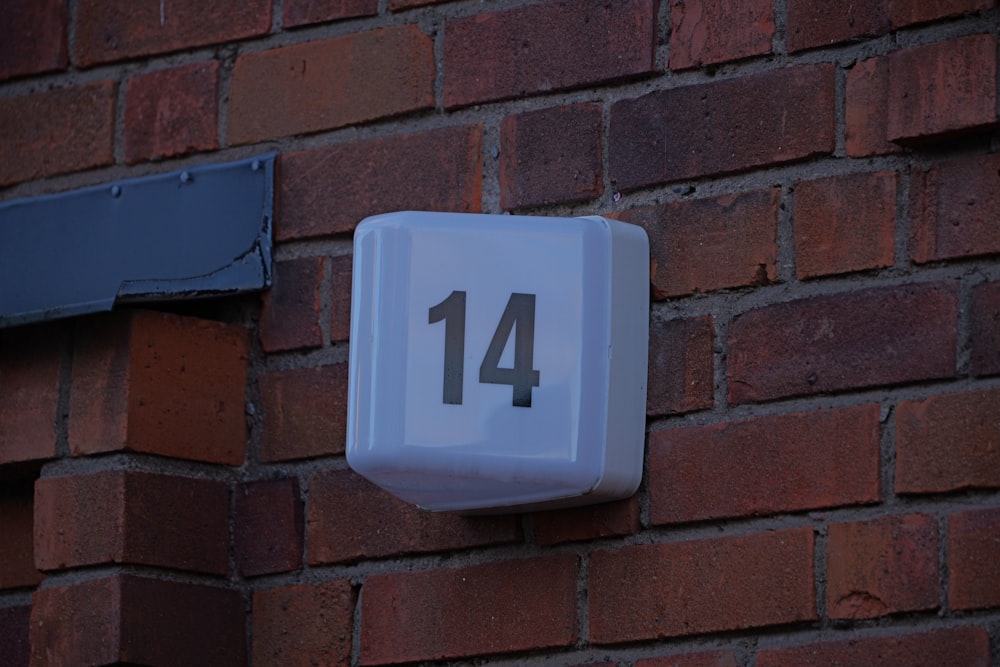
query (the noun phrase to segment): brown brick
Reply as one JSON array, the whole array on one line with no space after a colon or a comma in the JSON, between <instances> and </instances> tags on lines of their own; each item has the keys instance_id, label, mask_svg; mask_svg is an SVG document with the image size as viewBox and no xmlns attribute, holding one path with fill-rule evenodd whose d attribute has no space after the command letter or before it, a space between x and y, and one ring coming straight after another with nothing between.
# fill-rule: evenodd
<instances>
[{"instance_id":1,"label":"brown brick","mask_svg":"<svg viewBox=\"0 0 1000 667\"><path fill-rule=\"evenodd\" d=\"M356 596L348 579L292 585L253 592L253 641L252 651L254 664L293 667L311 667L321 660L323 665L346 667L350 665L355 602Z\"/></svg>"},{"instance_id":2,"label":"brown brick","mask_svg":"<svg viewBox=\"0 0 1000 667\"><path fill-rule=\"evenodd\" d=\"M772 514L879 501L879 407L875 404L842 409L761 417L747 421L655 431L649 434L649 463L650 521L659 524Z\"/></svg>"},{"instance_id":3,"label":"brown brick","mask_svg":"<svg viewBox=\"0 0 1000 667\"><path fill-rule=\"evenodd\" d=\"M229 142L241 144L353 125L433 106L434 65L431 40L414 25L404 25L246 54L237 58L230 85Z\"/></svg>"},{"instance_id":4,"label":"brown brick","mask_svg":"<svg viewBox=\"0 0 1000 667\"><path fill-rule=\"evenodd\" d=\"M378 11L378 0L312 0L286 0L283 5L283 16L282 23L285 28L343 19L376 15Z\"/></svg>"},{"instance_id":5,"label":"brown brick","mask_svg":"<svg viewBox=\"0 0 1000 667\"><path fill-rule=\"evenodd\" d=\"M996 6L996 0L887 0L889 17L894 28L935 20L941 18L974 12L989 9Z\"/></svg>"},{"instance_id":6,"label":"brown brick","mask_svg":"<svg viewBox=\"0 0 1000 667\"><path fill-rule=\"evenodd\" d=\"M68 63L67 37L68 10L66 0L7 0L3 6L4 20L0 24L0 81L15 77L65 69Z\"/></svg>"},{"instance_id":7,"label":"brown brick","mask_svg":"<svg viewBox=\"0 0 1000 667\"><path fill-rule=\"evenodd\" d=\"M902 150L898 145L891 142L886 138L888 118L888 87L889 67L888 58L878 57L860 61L848 72L846 86L845 119L845 146L847 154L851 157L862 157L871 155L896 153Z\"/></svg>"},{"instance_id":8,"label":"brown brick","mask_svg":"<svg viewBox=\"0 0 1000 667\"><path fill-rule=\"evenodd\" d=\"M923 400L901 402L897 409L896 424L896 467L895 480L897 493L937 493L969 488L1000 488L1000 389L986 389L934 396Z\"/></svg>"},{"instance_id":9,"label":"brown brick","mask_svg":"<svg viewBox=\"0 0 1000 667\"><path fill-rule=\"evenodd\" d=\"M860 3L853 3L847 6L822 0L789 0L787 10L786 42L790 52L816 47L825 46L849 40L885 34L889 29L889 22L885 6L886 0L870 0Z\"/></svg>"},{"instance_id":10,"label":"brown brick","mask_svg":"<svg viewBox=\"0 0 1000 667\"><path fill-rule=\"evenodd\" d=\"M731 173L828 154L834 149L834 70L831 64L815 64L760 73L717 82L681 87L615 103L612 108L609 142L609 161L612 180L624 191L662 183L710 175Z\"/></svg>"},{"instance_id":11,"label":"brown brick","mask_svg":"<svg viewBox=\"0 0 1000 667\"><path fill-rule=\"evenodd\" d=\"M1000 606L1000 561L997 557L1000 549L1000 508L990 508L964 511L950 515L948 519L948 532L946 549L949 575L948 582L948 602L951 609L973 609Z\"/></svg>"},{"instance_id":12,"label":"brown brick","mask_svg":"<svg viewBox=\"0 0 1000 667\"><path fill-rule=\"evenodd\" d=\"M233 530L236 565L242 576L254 576L300 569L302 562L304 527L304 513L297 478L248 482L237 485L235 495Z\"/></svg>"},{"instance_id":13,"label":"brown brick","mask_svg":"<svg viewBox=\"0 0 1000 667\"><path fill-rule=\"evenodd\" d=\"M351 471L325 471L314 474L309 481L309 501L307 515L308 560L310 564L333 563L512 542L520 538L517 516L512 514L494 517L466 517L449 513L429 513L393 497Z\"/></svg>"},{"instance_id":14,"label":"brown brick","mask_svg":"<svg viewBox=\"0 0 1000 667\"><path fill-rule=\"evenodd\" d=\"M800 279L893 266L897 176L895 172L878 172L871 174L861 173L797 182L795 186L793 214L796 272Z\"/></svg>"},{"instance_id":15,"label":"brown brick","mask_svg":"<svg viewBox=\"0 0 1000 667\"><path fill-rule=\"evenodd\" d=\"M955 374L957 299L956 284L936 283L872 289L803 299L767 306L747 312L734 320L729 330L728 380L730 401L735 404L779 398L951 377Z\"/></svg>"},{"instance_id":16,"label":"brown brick","mask_svg":"<svg viewBox=\"0 0 1000 667\"><path fill-rule=\"evenodd\" d=\"M654 321L650 322L648 365L647 398L646 411L648 415L677 414L712 407L714 391L714 335L711 315L681 320Z\"/></svg>"},{"instance_id":17,"label":"brown brick","mask_svg":"<svg viewBox=\"0 0 1000 667\"><path fill-rule=\"evenodd\" d=\"M618 215L622 220L642 226L649 236L651 259L651 280L654 300L737 287L765 285L776 279L777 235L777 221L780 192L777 188L761 190L718 197L677 202L625 211Z\"/></svg>"},{"instance_id":18,"label":"brown brick","mask_svg":"<svg viewBox=\"0 0 1000 667\"><path fill-rule=\"evenodd\" d=\"M672 0L670 8L671 34L669 60L669 68L676 70L714 64L770 53L775 30L773 4L767 0Z\"/></svg>"},{"instance_id":19,"label":"brown brick","mask_svg":"<svg viewBox=\"0 0 1000 667\"><path fill-rule=\"evenodd\" d=\"M331 270L331 313L330 334L331 342L340 342L347 341L350 335L353 259L353 255L341 255L330 258Z\"/></svg>"},{"instance_id":20,"label":"brown brick","mask_svg":"<svg viewBox=\"0 0 1000 667\"><path fill-rule=\"evenodd\" d=\"M841 640L812 643L798 646L763 649L757 653L756 667L869 667L873 665L909 665L913 666L958 665L965 667L990 667L989 637L983 628L967 626L933 630L926 632L876 636L853 636Z\"/></svg>"},{"instance_id":21,"label":"brown brick","mask_svg":"<svg viewBox=\"0 0 1000 667\"><path fill-rule=\"evenodd\" d=\"M0 331L0 464L15 462L48 459L56 456L59 385L61 359L66 343L66 330L58 325L34 325Z\"/></svg>"},{"instance_id":22,"label":"brown brick","mask_svg":"<svg viewBox=\"0 0 1000 667\"><path fill-rule=\"evenodd\" d=\"M577 0L571 3L552 1L503 11L485 12L446 21L444 29L443 99L445 108L451 108L594 84L653 72L656 40L656 3L652 0L624 0L610 4L599 0Z\"/></svg>"},{"instance_id":23,"label":"brown brick","mask_svg":"<svg viewBox=\"0 0 1000 667\"><path fill-rule=\"evenodd\" d=\"M1000 247L1000 153L962 158L940 163L926 171L916 168L911 172L910 201L910 216L913 222L910 241L910 255L916 263L999 253Z\"/></svg>"},{"instance_id":24,"label":"brown brick","mask_svg":"<svg viewBox=\"0 0 1000 667\"><path fill-rule=\"evenodd\" d=\"M270 352L319 347L324 343L320 323L324 269L326 259L322 257L305 257L275 262L272 288L264 293L258 333L264 351Z\"/></svg>"},{"instance_id":25,"label":"brown brick","mask_svg":"<svg viewBox=\"0 0 1000 667\"><path fill-rule=\"evenodd\" d=\"M262 461L272 462L344 453L346 434L348 369L346 362L331 366L264 373L260 380L264 425L261 448Z\"/></svg>"},{"instance_id":26,"label":"brown brick","mask_svg":"<svg viewBox=\"0 0 1000 667\"><path fill-rule=\"evenodd\" d=\"M735 653L727 650L679 654L643 659L636 661L636 667L738 667L739 664Z\"/></svg>"},{"instance_id":27,"label":"brown brick","mask_svg":"<svg viewBox=\"0 0 1000 667\"><path fill-rule=\"evenodd\" d=\"M528 112L505 117L501 123L500 180L500 206L507 210L554 204L589 200L598 196L603 192L601 165L601 137L602 113L599 106L591 104L579 104Z\"/></svg>"},{"instance_id":28,"label":"brown brick","mask_svg":"<svg viewBox=\"0 0 1000 667\"><path fill-rule=\"evenodd\" d=\"M0 98L0 148L4 158L0 163L0 186L33 179L111 164L112 160L116 83L106 81L72 87L55 89L14 97Z\"/></svg>"},{"instance_id":29,"label":"brown brick","mask_svg":"<svg viewBox=\"0 0 1000 667\"><path fill-rule=\"evenodd\" d=\"M239 591L121 574L41 589L35 593L31 616L31 665L70 665L119 663L188 665L199 664L246 664L244 603Z\"/></svg>"},{"instance_id":30,"label":"brown brick","mask_svg":"<svg viewBox=\"0 0 1000 667\"><path fill-rule=\"evenodd\" d=\"M217 148L219 62L207 61L135 76L129 80L126 88L125 127L124 137L126 162L131 164L145 160L176 156L195 151L213 150Z\"/></svg>"},{"instance_id":31,"label":"brown brick","mask_svg":"<svg viewBox=\"0 0 1000 667\"><path fill-rule=\"evenodd\" d=\"M42 581L42 575L35 567L33 547L33 498L30 484L17 482L8 479L3 481L3 491L0 495L0 534L3 538L0 542L0 589L35 586ZM0 657L4 653L0 647Z\"/></svg>"},{"instance_id":32,"label":"brown brick","mask_svg":"<svg viewBox=\"0 0 1000 667\"><path fill-rule=\"evenodd\" d=\"M902 612L934 609L938 607L938 558L939 542L936 520L929 515L884 516L875 520L830 524L826 549L827 583L827 614L834 619L864 619Z\"/></svg>"},{"instance_id":33,"label":"brown brick","mask_svg":"<svg viewBox=\"0 0 1000 667\"><path fill-rule=\"evenodd\" d=\"M970 340L972 349L971 362L971 370L974 376L984 376L1000 374L1000 281L976 285L972 290L971 313L971 331Z\"/></svg>"},{"instance_id":34,"label":"brown brick","mask_svg":"<svg viewBox=\"0 0 1000 667\"><path fill-rule=\"evenodd\" d=\"M81 320L77 327L70 398L69 443L74 456L124 450L237 466L244 461L247 436L245 403L249 340L247 330L240 326L149 311L123 311Z\"/></svg>"},{"instance_id":35,"label":"brown brick","mask_svg":"<svg viewBox=\"0 0 1000 667\"><path fill-rule=\"evenodd\" d=\"M36 566L45 571L105 563L142 564L224 575L228 568L228 489L223 482L133 471L112 470L100 472L40 479L35 486L34 542Z\"/></svg>"},{"instance_id":36,"label":"brown brick","mask_svg":"<svg viewBox=\"0 0 1000 667\"><path fill-rule=\"evenodd\" d=\"M537 543L542 547L546 547L565 542L591 540L613 536L623 536L637 533L641 530L639 500L637 494L627 499L587 506L534 513L533 519Z\"/></svg>"},{"instance_id":37,"label":"brown brick","mask_svg":"<svg viewBox=\"0 0 1000 667\"><path fill-rule=\"evenodd\" d=\"M225 42L266 34L271 28L271 0L248 0L240 3L227 0L172 0L168 3L136 3L131 0L81 0L76 4L73 61L77 66L88 67L95 64Z\"/></svg>"},{"instance_id":38,"label":"brown brick","mask_svg":"<svg viewBox=\"0 0 1000 667\"><path fill-rule=\"evenodd\" d=\"M379 213L404 210L479 212L481 204L481 126L452 127L362 141L345 143L283 155L280 160L280 174L275 233L279 240L304 238L352 231L363 218Z\"/></svg>"},{"instance_id":39,"label":"brown brick","mask_svg":"<svg viewBox=\"0 0 1000 667\"><path fill-rule=\"evenodd\" d=\"M816 618L813 566L813 532L808 527L787 530L672 543L626 547L614 552L597 551L591 554L589 596L590 639L592 643L605 644L750 628L812 620Z\"/></svg>"},{"instance_id":40,"label":"brown brick","mask_svg":"<svg viewBox=\"0 0 1000 667\"><path fill-rule=\"evenodd\" d=\"M362 600L361 665L422 660L432 660L574 645L578 637L576 602L578 564L576 556L563 555L534 559L498 562L456 569L442 569L369 576L365 581ZM544 582L544 585L526 585L526 582Z\"/></svg>"},{"instance_id":41,"label":"brown brick","mask_svg":"<svg viewBox=\"0 0 1000 667\"><path fill-rule=\"evenodd\" d=\"M975 35L894 52L889 55L888 112L887 139L898 143L909 144L933 140L963 132L978 130L995 126L997 122L997 43L994 35Z\"/></svg>"},{"instance_id":42,"label":"brown brick","mask_svg":"<svg viewBox=\"0 0 1000 667\"><path fill-rule=\"evenodd\" d=\"M29 639L31 607L26 605L0 608L0 664L16 667L29 665L31 652Z\"/></svg>"}]
</instances>

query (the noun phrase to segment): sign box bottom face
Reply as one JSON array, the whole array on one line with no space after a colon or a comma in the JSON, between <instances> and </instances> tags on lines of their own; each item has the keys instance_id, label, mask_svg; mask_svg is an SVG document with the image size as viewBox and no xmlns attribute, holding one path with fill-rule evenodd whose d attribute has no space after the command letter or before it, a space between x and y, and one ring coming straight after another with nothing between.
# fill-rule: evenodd
<instances>
[{"instance_id":1,"label":"sign box bottom face","mask_svg":"<svg viewBox=\"0 0 1000 667\"><path fill-rule=\"evenodd\" d=\"M558 218L403 212L367 218L355 233L349 380L347 456L351 468L396 496L427 509L498 512L575 505L627 497L636 490L642 475L648 333L648 239L640 227L602 218Z\"/></svg>"}]
</instances>

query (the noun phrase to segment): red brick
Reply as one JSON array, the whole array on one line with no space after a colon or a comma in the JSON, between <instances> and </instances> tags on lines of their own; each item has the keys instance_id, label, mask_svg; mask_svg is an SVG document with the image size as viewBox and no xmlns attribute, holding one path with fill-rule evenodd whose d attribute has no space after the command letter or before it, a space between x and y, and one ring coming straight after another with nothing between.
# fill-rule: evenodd
<instances>
[{"instance_id":1,"label":"red brick","mask_svg":"<svg viewBox=\"0 0 1000 667\"><path fill-rule=\"evenodd\" d=\"M876 636L858 636L853 634L848 638L836 641L819 642L792 647L764 649L757 653L756 667L868 667L872 665L906 665L914 667L933 667L939 665L961 665L965 667L990 667L989 637L983 628L967 626L933 630L926 632Z\"/></svg>"},{"instance_id":2,"label":"red brick","mask_svg":"<svg viewBox=\"0 0 1000 667\"><path fill-rule=\"evenodd\" d=\"M617 215L623 220L642 226L647 232L650 244L652 296L656 300L735 287L765 285L776 279L777 235L777 222L780 191L776 188L718 197L677 202L625 211Z\"/></svg>"},{"instance_id":3,"label":"red brick","mask_svg":"<svg viewBox=\"0 0 1000 667\"><path fill-rule=\"evenodd\" d=\"M65 88L61 88L15 97L0 98L0 127L4 128L0 136L0 151L5 157L0 163L0 187L13 183L111 164L113 159L114 110L117 84L106 81Z\"/></svg>"},{"instance_id":4,"label":"red brick","mask_svg":"<svg viewBox=\"0 0 1000 667\"><path fill-rule=\"evenodd\" d=\"M68 10L66 0L9 0L4 3L4 19L0 26L0 80L64 69L68 66L67 37Z\"/></svg>"},{"instance_id":5,"label":"red brick","mask_svg":"<svg viewBox=\"0 0 1000 667\"><path fill-rule=\"evenodd\" d=\"M331 295L331 315L330 332L331 342L340 342L347 341L350 336L350 329L353 259L353 255L340 255L331 258L330 263L332 268Z\"/></svg>"},{"instance_id":6,"label":"red brick","mask_svg":"<svg viewBox=\"0 0 1000 667\"><path fill-rule=\"evenodd\" d=\"M911 258L918 263L999 253L1000 247L1000 153L958 159L940 163L926 171L916 168L911 173L910 200L910 216L913 222L910 241Z\"/></svg>"},{"instance_id":7,"label":"red brick","mask_svg":"<svg viewBox=\"0 0 1000 667\"><path fill-rule=\"evenodd\" d=\"M272 288L264 293L258 333L264 351L270 352L319 347L324 343L320 323L325 257L306 257L275 262Z\"/></svg>"},{"instance_id":8,"label":"red brick","mask_svg":"<svg viewBox=\"0 0 1000 667\"><path fill-rule=\"evenodd\" d=\"M57 453L57 430L59 386L61 359L66 343L65 331L61 326L36 325L0 331L0 464L23 461L41 460L55 457Z\"/></svg>"},{"instance_id":9,"label":"red brick","mask_svg":"<svg viewBox=\"0 0 1000 667\"><path fill-rule=\"evenodd\" d=\"M416 7L425 6L433 4L437 4L450 1L451 0L389 0L389 6L390 10L395 11L403 10Z\"/></svg>"},{"instance_id":10,"label":"red brick","mask_svg":"<svg viewBox=\"0 0 1000 667\"><path fill-rule=\"evenodd\" d=\"M304 535L304 515L297 478L242 483L236 486L233 528L236 564L241 576L251 576L296 570L301 567Z\"/></svg>"},{"instance_id":11,"label":"red brick","mask_svg":"<svg viewBox=\"0 0 1000 667\"><path fill-rule=\"evenodd\" d=\"M646 411L648 415L677 414L712 407L714 391L714 335L711 315L681 320L654 321L650 322Z\"/></svg>"},{"instance_id":12,"label":"red brick","mask_svg":"<svg viewBox=\"0 0 1000 667\"><path fill-rule=\"evenodd\" d=\"M613 536L623 536L637 533L641 530L638 496L634 495L628 499L595 505L534 513L533 519L537 544L544 547L566 542L591 540Z\"/></svg>"},{"instance_id":13,"label":"red brick","mask_svg":"<svg viewBox=\"0 0 1000 667\"><path fill-rule=\"evenodd\" d=\"M898 143L907 144L933 140L963 132L974 131L995 126L997 122L997 43L994 35L975 35L894 52L889 55L887 139Z\"/></svg>"},{"instance_id":14,"label":"red brick","mask_svg":"<svg viewBox=\"0 0 1000 667\"><path fill-rule=\"evenodd\" d=\"M887 12L894 28L910 25L916 23L926 22L941 18L989 9L996 5L996 0L887 0L888 4Z\"/></svg>"},{"instance_id":15,"label":"red brick","mask_svg":"<svg viewBox=\"0 0 1000 667\"><path fill-rule=\"evenodd\" d=\"M31 619L31 665L68 665L125 663L134 664L246 664L244 603L240 592L213 587L127 575L116 575L41 589L35 593Z\"/></svg>"},{"instance_id":16,"label":"red brick","mask_svg":"<svg viewBox=\"0 0 1000 667\"><path fill-rule=\"evenodd\" d=\"M449 513L430 513L397 499L349 470L320 472L310 477L307 522L308 562L312 565L488 545L512 542L521 538L516 514L490 517L467 517Z\"/></svg>"},{"instance_id":17,"label":"red brick","mask_svg":"<svg viewBox=\"0 0 1000 667\"><path fill-rule=\"evenodd\" d=\"M970 340L972 349L971 362L971 370L974 376L984 376L1000 374L1000 281L976 285L972 290L971 313L971 331Z\"/></svg>"},{"instance_id":18,"label":"red brick","mask_svg":"<svg viewBox=\"0 0 1000 667\"><path fill-rule=\"evenodd\" d=\"M846 86L845 119L845 150L850 157L862 157L871 155L896 153L902 150L900 146L889 141L886 137L888 118L888 87L889 67L888 58L879 57L860 61L848 72Z\"/></svg>"},{"instance_id":19,"label":"red brick","mask_svg":"<svg viewBox=\"0 0 1000 667\"><path fill-rule=\"evenodd\" d=\"M957 300L956 284L932 283L873 289L802 299L763 307L738 316L729 328L728 384L730 401L735 404L794 396L953 377L955 373Z\"/></svg>"},{"instance_id":20,"label":"red brick","mask_svg":"<svg viewBox=\"0 0 1000 667\"><path fill-rule=\"evenodd\" d=\"M81 0L76 4L73 61L78 67L88 67L95 64L231 41L268 33L271 26L271 0L249 0L241 2L226 0L172 0L168 3L136 3L131 0Z\"/></svg>"},{"instance_id":21,"label":"red brick","mask_svg":"<svg viewBox=\"0 0 1000 667\"><path fill-rule=\"evenodd\" d=\"M304 238L352 231L363 218L379 213L403 210L479 212L481 204L481 126L452 127L342 144L285 154L280 158L280 174L275 233L279 240Z\"/></svg>"},{"instance_id":22,"label":"red brick","mask_svg":"<svg viewBox=\"0 0 1000 667\"><path fill-rule=\"evenodd\" d=\"M124 450L237 466L244 461L247 436L245 403L249 340L247 330L240 326L149 311L124 311L80 320L77 329L70 396L69 445L74 456Z\"/></svg>"},{"instance_id":23,"label":"red brick","mask_svg":"<svg viewBox=\"0 0 1000 667\"><path fill-rule=\"evenodd\" d=\"M263 374L260 380L264 425L261 448L262 461L272 462L344 453L346 434L348 368L346 362L325 367L272 372Z\"/></svg>"},{"instance_id":24,"label":"red brick","mask_svg":"<svg viewBox=\"0 0 1000 667\"><path fill-rule=\"evenodd\" d=\"M949 573L948 584L948 602L951 609L973 609L1000 606L1000 561L997 557L1000 547L1000 508L963 511L948 517L947 560Z\"/></svg>"},{"instance_id":25,"label":"red brick","mask_svg":"<svg viewBox=\"0 0 1000 667\"><path fill-rule=\"evenodd\" d=\"M609 145L611 179L624 191L661 183L712 175L744 171L757 167L791 162L829 153L834 149L834 70L831 64L818 64L777 70L721 81L655 92L639 98L618 102L612 106Z\"/></svg>"},{"instance_id":26,"label":"red brick","mask_svg":"<svg viewBox=\"0 0 1000 667\"><path fill-rule=\"evenodd\" d=\"M18 667L30 664L30 644L29 639L31 606L12 606L10 607L0 608L0 664L8 665L12 667Z\"/></svg>"},{"instance_id":27,"label":"red brick","mask_svg":"<svg viewBox=\"0 0 1000 667\"><path fill-rule=\"evenodd\" d=\"M112 470L108 471L39 479L35 486L34 543L36 566L45 571L105 563L141 564L224 575L228 568L228 489L223 482L133 471Z\"/></svg>"},{"instance_id":28,"label":"red brick","mask_svg":"<svg viewBox=\"0 0 1000 667\"><path fill-rule=\"evenodd\" d=\"M654 525L744 516L753 516L879 501L879 408L876 404L849 408L757 418L747 421L655 431L649 434L649 468L650 520Z\"/></svg>"},{"instance_id":29,"label":"red brick","mask_svg":"<svg viewBox=\"0 0 1000 667\"><path fill-rule=\"evenodd\" d=\"M670 68L676 70L713 64L770 53L775 30L773 4L768 0L672 0L670 10L671 32L669 63Z\"/></svg>"},{"instance_id":30,"label":"red brick","mask_svg":"<svg viewBox=\"0 0 1000 667\"><path fill-rule=\"evenodd\" d=\"M501 123L500 180L500 206L506 210L593 199L602 193L601 156L602 112L599 106L590 104L579 104L534 111L505 117Z\"/></svg>"},{"instance_id":31,"label":"red brick","mask_svg":"<svg viewBox=\"0 0 1000 667\"><path fill-rule=\"evenodd\" d=\"M554 1L502 11L480 13L446 21L444 28L443 101L447 109L488 101L507 99L605 82L653 72L656 41L656 2L652 0L626 0L610 3L599 0L578 0L574 2Z\"/></svg>"},{"instance_id":32,"label":"red brick","mask_svg":"<svg viewBox=\"0 0 1000 667\"><path fill-rule=\"evenodd\" d=\"M860 173L796 182L795 187L793 214L796 272L800 279L893 266L897 176L895 172L878 172L871 174Z\"/></svg>"},{"instance_id":33,"label":"red brick","mask_svg":"<svg viewBox=\"0 0 1000 667\"><path fill-rule=\"evenodd\" d=\"M145 160L176 156L195 151L213 150L217 148L219 62L208 61L135 76L129 80L126 90L125 125L124 137L126 162L131 164Z\"/></svg>"},{"instance_id":34,"label":"red brick","mask_svg":"<svg viewBox=\"0 0 1000 667\"><path fill-rule=\"evenodd\" d=\"M356 124L432 107L434 103L433 86L435 75L431 40L414 25L404 25L246 54L237 59L230 84L228 140L234 144L251 143L283 136L304 134Z\"/></svg>"},{"instance_id":35,"label":"red brick","mask_svg":"<svg viewBox=\"0 0 1000 667\"><path fill-rule=\"evenodd\" d=\"M825 46L849 40L885 34L889 29L889 22L885 6L885 0L868 1L859 3L853 3L848 6L823 0L789 0L787 10L786 42L789 51L793 52L815 47Z\"/></svg>"},{"instance_id":36,"label":"red brick","mask_svg":"<svg viewBox=\"0 0 1000 667\"><path fill-rule=\"evenodd\" d=\"M253 596L253 637L252 655L254 664L294 667L310 667L320 661L324 665L347 667L351 664L353 621L356 595L347 579L308 583L254 591Z\"/></svg>"},{"instance_id":37,"label":"red brick","mask_svg":"<svg viewBox=\"0 0 1000 667\"><path fill-rule=\"evenodd\" d=\"M938 593L938 531L935 519L929 515L884 516L871 521L830 524L826 549L827 583L827 614L834 619L864 619L902 612L935 609L939 606Z\"/></svg>"},{"instance_id":38,"label":"red brick","mask_svg":"<svg viewBox=\"0 0 1000 667\"><path fill-rule=\"evenodd\" d=\"M734 652L726 650L680 654L643 659L636 661L636 667L738 667L739 663Z\"/></svg>"},{"instance_id":39,"label":"red brick","mask_svg":"<svg viewBox=\"0 0 1000 667\"><path fill-rule=\"evenodd\" d=\"M0 589L36 586L42 579L41 573L35 568L33 550L33 497L30 485L9 480L3 480L4 491L0 498L0 535L4 536L0 543Z\"/></svg>"},{"instance_id":40,"label":"red brick","mask_svg":"<svg viewBox=\"0 0 1000 667\"><path fill-rule=\"evenodd\" d=\"M897 493L936 493L968 488L1000 488L1000 389L986 389L934 396L923 400L901 402L897 408L896 425L896 467L895 480Z\"/></svg>"},{"instance_id":41,"label":"red brick","mask_svg":"<svg viewBox=\"0 0 1000 667\"><path fill-rule=\"evenodd\" d=\"M456 569L442 569L368 576L364 584L362 601L361 664L365 665L450 658L573 645L578 637L576 602L578 564L576 556L562 555L543 558L498 562ZM541 585L525 585L534 581Z\"/></svg>"},{"instance_id":42,"label":"red brick","mask_svg":"<svg viewBox=\"0 0 1000 667\"><path fill-rule=\"evenodd\" d=\"M376 15L378 11L378 0L287 0L283 5L283 26L287 28L316 23L366 16Z\"/></svg>"},{"instance_id":43,"label":"red brick","mask_svg":"<svg viewBox=\"0 0 1000 667\"><path fill-rule=\"evenodd\" d=\"M681 542L626 547L614 552L597 551L591 554L589 596L590 640L597 645L750 628L812 620L816 618L813 567L813 532L808 527L786 530Z\"/></svg>"}]
</instances>

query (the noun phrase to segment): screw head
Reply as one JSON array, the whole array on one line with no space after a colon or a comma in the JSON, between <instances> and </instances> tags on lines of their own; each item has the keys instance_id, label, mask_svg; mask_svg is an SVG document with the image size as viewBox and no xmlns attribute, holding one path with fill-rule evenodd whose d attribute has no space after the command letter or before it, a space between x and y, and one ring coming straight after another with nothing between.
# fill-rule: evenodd
<instances>
[{"instance_id":1,"label":"screw head","mask_svg":"<svg viewBox=\"0 0 1000 667\"><path fill-rule=\"evenodd\" d=\"M187 183L191 182L192 178L191 174L187 171L182 171L180 175L180 181L183 183Z\"/></svg>"},{"instance_id":2,"label":"screw head","mask_svg":"<svg viewBox=\"0 0 1000 667\"><path fill-rule=\"evenodd\" d=\"M122 195L122 189L120 185L113 185L110 190L111 197L118 198Z\"/></svg>"}]
</instances>

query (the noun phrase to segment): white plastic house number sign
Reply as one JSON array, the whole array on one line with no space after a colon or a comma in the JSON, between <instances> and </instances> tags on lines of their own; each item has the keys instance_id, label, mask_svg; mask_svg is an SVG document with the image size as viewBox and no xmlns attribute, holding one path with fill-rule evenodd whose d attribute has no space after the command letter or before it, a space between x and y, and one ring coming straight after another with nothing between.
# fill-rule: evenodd
<instances>
[{"instance_id":1,"label":"white plastic house number sign","mask_svg":"<svg viewBox=\"0 0 1000 667\"><path fill-rule=\"evenodd\" d=\"M582 504L632 495L641 478L644 429L648 314L648 240L640 227L601 218L557 218L404 212L367 218L355 233L349 384L347 455L351 468L400 498L431 510L497 511Z\"/></svg>"}]
</instances>

